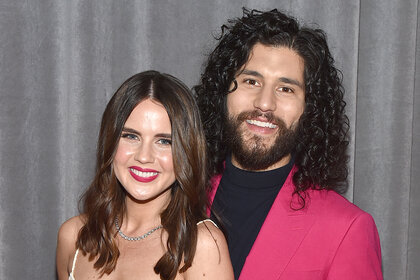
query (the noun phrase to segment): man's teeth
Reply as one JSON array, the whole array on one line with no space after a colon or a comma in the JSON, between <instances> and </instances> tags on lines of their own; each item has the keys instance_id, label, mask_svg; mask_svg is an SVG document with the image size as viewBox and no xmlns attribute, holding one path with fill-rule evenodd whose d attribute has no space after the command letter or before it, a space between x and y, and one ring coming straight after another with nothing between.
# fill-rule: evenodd
<instances>
[{"instance_id":1,"label":"man's teeth","mask_svg":"<svg viewBox=\"0 0 420 280\"><path fill-rule=\"evenodd\" d=\"M272 123L259 121L257 120L247 120L246 119L247 123L261 127L275 128L278 126L273 124Z\"/></svg>"},{"instance_id":2,"label":"man's teeth","mask_svg":"<svg viewBox=\"0 0 420 280\"><path fill-rule=\"evenodd\" d=\"M143 177L150 177L154 176L158 174L157 172L142 172L135 169L131 168L131 171L138 176Z\"/></svg>"}]
</instances>

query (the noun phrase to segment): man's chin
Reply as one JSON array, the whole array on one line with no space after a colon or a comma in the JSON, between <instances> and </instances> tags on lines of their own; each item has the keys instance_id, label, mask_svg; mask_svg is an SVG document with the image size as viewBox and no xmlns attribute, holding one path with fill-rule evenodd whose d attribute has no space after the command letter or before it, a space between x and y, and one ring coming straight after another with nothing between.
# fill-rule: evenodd
<instances>
[{"instance_id":1,"label":"man's chin","mask_svg":"<svg viewBox=\"0 0 420 280\"><path fill-rule=\"evenodd\" d=\"M262 153L267 153L272 149L274 145L274 141L271 139L264 138L260 137L256 137L254 136L253 138L245 141L242 141L241 145L243 150L250 154L257 149Z\"/></svg>"},{"instance_id":2,"label":"man's chin","mask_svg":"<svg viewBox=\"0 0 420 280\"><path fill-rule=\"evenodd\" d=\"M244 126L243 118L238 117L227 119L225 124L226 130L226 143L228 144L233 156L244 169L251 170L263 170L268 168L279 161L292 150L295 144L295 131L291 129L287 129L280 119L275 122L279 124L275 134L263 134L257 133Z\"/></svg>"}]
</instances>

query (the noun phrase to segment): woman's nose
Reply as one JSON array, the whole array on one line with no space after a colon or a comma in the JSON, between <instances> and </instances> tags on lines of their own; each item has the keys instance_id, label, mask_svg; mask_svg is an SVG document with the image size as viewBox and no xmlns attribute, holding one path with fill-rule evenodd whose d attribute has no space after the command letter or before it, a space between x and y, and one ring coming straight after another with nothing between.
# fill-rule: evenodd
<instances>
[{"instance_id":1,"label":"woman's nose","mask_svg":"<svg viewBox=\"0 0 420 280\"><path fill-rule=\"evenodd\" d=\"M153 151L151 146L146 143L142 143L141 145L136 152L135 156L135 160L136 160L142 163L146 163L153 162L154 157L153 156Z\"/></svg>"}]
</instances>

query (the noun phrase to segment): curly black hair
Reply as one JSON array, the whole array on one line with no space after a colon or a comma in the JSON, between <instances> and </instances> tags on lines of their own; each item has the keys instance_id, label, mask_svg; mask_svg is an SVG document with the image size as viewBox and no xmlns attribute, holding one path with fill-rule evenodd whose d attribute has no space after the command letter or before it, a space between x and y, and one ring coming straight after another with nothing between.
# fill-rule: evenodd
<instances>
[{"instance_id":1,"label":"curly black hair","mask_svg":"<svg viewBox=\"0 0 420 280\"><path fill-rule=\"evenodd\" d=\"M326 36L322 30L299 26L298 22L293 18L275 9L265 12L243 8L243 17L229 20L227 24L222 26L218 44L208 58L204 72L201 77L201 84L194 86L193 90L197 98L205 130L209 155L210 176L223 172L223 163L229 151L225 142L224 121L227 115L226 102L226 97L229 92L229 87L244 64L248 61L249 55L256 43L270 46L291 48L304 59L305 109L299 121L298 130L298 138L294 152L297 169L294 175L295 192L304 201L304 191L310 188L315 189L332 189L342 193L345 189L348 172L347 166L348 158L347 154L349 122L345 112L344 90L342 86L342 74L334 65L334 60L327 45Z\"/></svg>"}]
</instances>

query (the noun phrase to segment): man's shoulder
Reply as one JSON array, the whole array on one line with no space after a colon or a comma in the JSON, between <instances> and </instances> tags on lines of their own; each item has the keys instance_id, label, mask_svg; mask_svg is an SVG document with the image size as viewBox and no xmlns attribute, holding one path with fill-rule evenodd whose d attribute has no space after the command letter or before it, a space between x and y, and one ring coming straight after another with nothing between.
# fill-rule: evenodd
<instances>
[{"instance_id":1,"label":"man's shoulder","mask_svg":"<svg viewBox=\"0 0 420 280\"><path fill-rule=\"evenodd\" d=\"M307 201L309 210L312 214L316 215L320 218L328 219L332 219L336 221L345 221L349 222L361 216L371 216L367 213L354 204L349 201L344 197L336 192L332 190L307 190Z\"/></svg>"}]
</instances>

